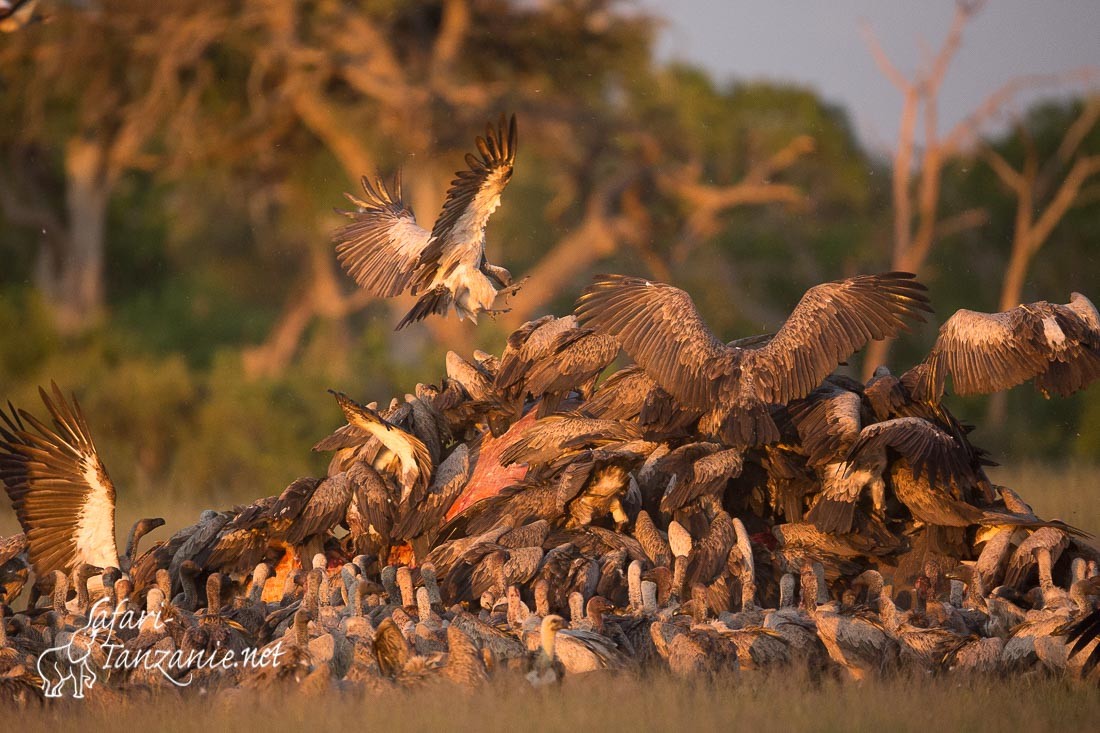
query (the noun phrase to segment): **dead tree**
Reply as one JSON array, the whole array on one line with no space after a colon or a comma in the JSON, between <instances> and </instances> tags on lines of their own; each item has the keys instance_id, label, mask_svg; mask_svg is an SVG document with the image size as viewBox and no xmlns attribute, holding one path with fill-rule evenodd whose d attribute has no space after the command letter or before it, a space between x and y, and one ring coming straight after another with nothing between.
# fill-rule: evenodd
<instances>
[{"instance_id":1,"label":"dead tree","mask_svg":"<svg viewBox=\"0 0 1100 733\"><path fill-rule=\"evenodd\" d=\"M1084 155L1078 153L1082 142L1100 120L1100 96L1089 99L1077 120L1066 130L1054 157L1042 163L1027 128L1020 126L1018 133L1024 145L1024 160L1019 168L1014 167L1006 158L990 146L983 146L980 153L1017 201L1010 258L1003 277L998 310L1003 311L1019 305L1022 300L1027 275L1034 258L1050 238L1058 224L1077 201L1084 186L1093 177L1100 174L1100 154ZM989 424L997 425L1004 421L1007 395L999 392L990 399Z\"/></svg>"},{"instance_id":2,"label":"dead tree","mask_svg":"<svg viewBox=\"0 0 1100 733\"><path fill-rule=\"evenodd\" d=\"M1077 79L1090 78L1092 71L1085 68L1064 74L1027 76L1012 79L989 95L965 118L943 135L939 129L938 99L943 80L961 44L965 27L984 4L981 0L965 2L959 0L946 38L932 58L908 77L890 59L869 27L863 27L863 33L876 63L883 74L902 94L902 112L893 162L892 191L894 222L890 269L921 273L937 239L945 230L955 232L981 223L984 219L980 212L968 211L943 221L940 214L940 191L943 172L947 163L962 152L963 146L972 141L983 124L996 115L1023 89ZM888 360L891 341L875 341L869 346L863 364L864 378L869 377L875 368ZM923 140L918 149L918 127Z\"/></svg>"}]
</instances>

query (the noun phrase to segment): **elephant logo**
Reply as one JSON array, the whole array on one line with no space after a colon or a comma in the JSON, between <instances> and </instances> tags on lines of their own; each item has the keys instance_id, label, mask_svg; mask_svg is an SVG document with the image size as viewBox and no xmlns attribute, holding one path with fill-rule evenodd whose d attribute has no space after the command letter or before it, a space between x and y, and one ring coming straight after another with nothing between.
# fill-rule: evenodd
<instances>
[{"instance_id":1,"label":"elephant logo","mask_svg":"<svg viewBox=\"0 0 1100 733\"><path fill-rule=\"evenodd\" d=\"M74 648L75 635L70 635L64 644L49 648L39 655L37 662L37 673L43 681L42 688L46 698L61 698L67 683L72 683L72 698L83 699L85 690L93 687L98 678L89 660L92 650L93 639L82 648Z\"/></svg>"}]
</instances>

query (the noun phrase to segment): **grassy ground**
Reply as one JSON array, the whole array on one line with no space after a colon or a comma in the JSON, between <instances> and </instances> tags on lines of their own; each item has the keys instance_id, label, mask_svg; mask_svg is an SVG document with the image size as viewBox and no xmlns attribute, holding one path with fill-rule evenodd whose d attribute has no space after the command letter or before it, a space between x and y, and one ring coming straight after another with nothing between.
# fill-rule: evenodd
<instances>
[{"instance_id":1,"label":"grassy ground","mask_svg":"<svg viewBox=\"0 0 1100 733\"><path fill-rule=\"evenodd\" d=\"M1031 504L1037 513L1045 518L1057 518L1100 536L1100 465L1081 463L1053 466L1036 463L1027 463L1015 466L1006 457L1004 465L987 470L994 484L1009 486Z\"/></svg>"},{"instance_id":2,"label":"grassy ground","mask_svg":"<svg viewBox=\"0 0 1100 733\"><path fill-rule=\"evenodd\" d=\"M829 682L818 684L776 675L764 679L745 672L739 677L710 684L686 682L663 677L643 679L596 678L568 681L560 690L534 691L521 682L501 683L473 693L438 687L377 697L330 694L321 700L271 694L251 701L226 696L103 704L92 701L68 701L45 711L23 712L20 731L67 729L78 715L80 733L150 729L203 732L236 728L247 715L247 727L272 733L283 730L450 731L567 731L572 732L669 730L688 726L692 731L872 730L897 732L939 730L992 731L1057 731L1094 729L1100 714L1100 697L1095 690L1045 679L997 681L932 678L888 680L860 685Z\"/></svg>"}]
</instances>

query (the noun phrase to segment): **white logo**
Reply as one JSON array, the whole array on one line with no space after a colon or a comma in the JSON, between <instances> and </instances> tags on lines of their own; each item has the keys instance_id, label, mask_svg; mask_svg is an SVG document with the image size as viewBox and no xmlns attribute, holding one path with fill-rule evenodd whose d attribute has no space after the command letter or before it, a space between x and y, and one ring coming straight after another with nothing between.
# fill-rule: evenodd
<instances>
[{"instance_id":1,"label":"white logo","mask_svg":"<svg viewBox=\"0 0 1100 733\"><path fill-rule=\"evenodd\" d=\"M58 634L59 644L44 651L37 659L37 671L43 681L42 688L46 697L61 698L68 682L72 684L72 698L83 699L85 690L93 687L98 678L91 659L96 649L101 650L101 670L156 670L170 683L179 687L190 686L196 670L277 667L283 652L281 640L261 649L247 648L238 654L232 649L219 648L214 650L198 649L185 652L180 649L128 649L119 640L118 631L162 630L166 627L159 611L134 613L130 611L108 610L109 599L103 596L89 610L87 623L77 631Z\"/></svg>"}]
</instances>

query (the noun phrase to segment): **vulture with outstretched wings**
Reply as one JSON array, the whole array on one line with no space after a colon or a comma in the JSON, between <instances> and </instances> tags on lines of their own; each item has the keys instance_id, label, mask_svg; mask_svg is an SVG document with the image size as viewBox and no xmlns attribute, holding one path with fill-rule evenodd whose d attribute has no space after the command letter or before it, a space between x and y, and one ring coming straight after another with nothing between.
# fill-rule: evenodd
<instances>
[{"instance_id":1,"label":"vulture with outstretched wings","mask_svg":"<svg viewBox=\"0 0 1100 733\"><path fill-rule=\"evenodd\" d=\"M501 194L512 175L516 149L516 124L514 114L508 122L502 117L496 130L489 124L485 137L475 139L479 155L466 154L468 169L458 171L448 191L443 208L430 232L417 224L412 209L403 202L399 177L390 187L380 178L373 183L363 177L364 198L346 194L356 208L342 213L353 220L332 234L339 262L361 287L377 297L388 298L410 291L420 299L398 325L398 329L433 314L445 315L453 305L460 319L468 318L476 324L479 313L497 314L494 304L499 295L514 293L518 288L507 269L487 263L485 252L485 228L489 218L499 206Z\"/></svg>"},{"instance_id":2,"label":"vulture with outstretched wings","mask_svg":"<svg viewBox=\"0 0 1100 733\"><path fill-rule=\"evenodd\" d=\"M1068 304L1055 304L1044 301L1021 305L1003 312L985 313L961 309L943 324L934 347L924 361L901 377L917 398L935 403L944 395L946 377L950 374L955 392L960 395L983 394L1005 390L1029 380L1045 395L1067 396L1086 387L1100 376L1100 315L1088 297L1074 292Z\"/></svg>"},{"instance_id":3,"label":"vulture with outstretched wings","mask_svg":"<svg viewBox=\"0 0 1100 733\"><path fill-rule=\"evenodd\" d=\"M67 573L83 563L99 567L119 567L119 558L115 541L115 489L97 453L83 413L75 398L69 403L56 384L52 383L51 394L40 388L40 396L52 419L52 428L25 411L11 408L11 416L1 413L5 424L0 426L0 477L26 535L29 556L37 577L46 577L56 570Z\"/></svg>"},{"instance_id":4,"label":"vulture with outstretched wings","mask_svg":"<svg viewBox=\"0 0 1100 733\"><path fill-rule=\"evenodd\" d=\"M931 311L924 288L911 273L893 272L860 276L819 285L807 291L789 318L767 343L750 348L722 343L706 326L687 292L670 285L622 275L600 275L580 296L575 310L581 325L617 338L626 352L683 407L703 414L702 428L733 448L776 442L780 435L767 407L806 396L845 359L872 339L892 338L907 328L907 321L923 321L923 313Z\"/></svg>"}]
</instances>

